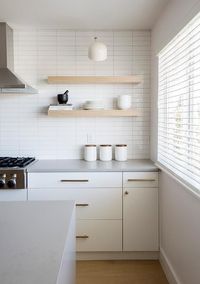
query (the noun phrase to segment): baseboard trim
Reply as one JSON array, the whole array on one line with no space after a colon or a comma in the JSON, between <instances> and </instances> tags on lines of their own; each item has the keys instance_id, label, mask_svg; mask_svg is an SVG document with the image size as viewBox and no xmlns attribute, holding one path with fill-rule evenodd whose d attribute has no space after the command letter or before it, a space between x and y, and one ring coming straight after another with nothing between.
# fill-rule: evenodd
<instances>
[{"instance_id":1,"label":"baseboard trim","mask_svg":"<svg viewBox=\"0 0 200 284\"><path fill-rule=\"evenodd\" d=\"M169 283L172 284L181 284L181 283L178 278L176 273L169 260L166 255L166 254L162 248L160 248L160 258L159 256L160 263L165 274L167 278Z\"/></svg>"},{"instance_id":2,"label":"baseboard trim","mask_svg":"<svg viewBox=\"0 0 200 284\"><path fill-rule=\"evenodd\" d=\"M79 260L154 260L159 259L159 252L155 251L157 252L78 252L76 256L76 259Z\"/></svg>"}]
</instances>

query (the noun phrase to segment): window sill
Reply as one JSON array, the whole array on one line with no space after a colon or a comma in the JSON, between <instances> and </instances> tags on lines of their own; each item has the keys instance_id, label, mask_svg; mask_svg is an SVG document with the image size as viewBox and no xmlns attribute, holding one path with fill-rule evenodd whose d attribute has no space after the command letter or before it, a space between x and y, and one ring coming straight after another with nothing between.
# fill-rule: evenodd
<instances>
[{"instance_id":1,"label":"window sill","mask_svg":"<svg viewBox=\"0 0 200 284\"><path fill-rule=\"evenodd\" d=\"M186 182L178 176L171 171L171 170L167 168L163 165L158 162L155 163L155 164L160 170L164 172L168 175L174 180L178 183L183 186L184 190L185 190L191 194L194 196L192 197L198 198L196 199L200 200L200 191L195 187L194 187L188 183Z\"/></svg>"}]
</instances>

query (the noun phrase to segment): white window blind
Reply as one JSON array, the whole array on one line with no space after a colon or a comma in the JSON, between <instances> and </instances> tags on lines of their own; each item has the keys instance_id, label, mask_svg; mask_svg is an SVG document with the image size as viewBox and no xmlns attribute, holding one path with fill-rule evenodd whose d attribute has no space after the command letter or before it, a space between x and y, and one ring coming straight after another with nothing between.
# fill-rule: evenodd
<instances>
[{"instance_id":1,"label":"white window blind","mask_svg":"<svg viewBox=\"0 0 200 284\"><path fill-rule=\"evenodd\" d=\"M172 171L182 179L200 191L200 13L159 53L159 82L158 105L158 161L163 165Z\"/></svg>"}]
</instances>

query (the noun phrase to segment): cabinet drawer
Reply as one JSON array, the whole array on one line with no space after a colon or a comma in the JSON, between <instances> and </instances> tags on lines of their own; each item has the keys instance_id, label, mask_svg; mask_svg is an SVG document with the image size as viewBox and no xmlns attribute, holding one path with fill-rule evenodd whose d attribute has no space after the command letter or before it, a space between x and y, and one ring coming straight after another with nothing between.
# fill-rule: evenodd
<instances>
[{"instance_id":1,"label":"cabinet drawer","mask_svg":"<svg viewBox=\"0 0 200 284\"><path fill-rule=\"evenodd\" d=\"M77 219L122 219L122 188L90 188L86 189L74 188L72 189L49 189L51 190L45 189L28 189L28 200L75 200L77 209L76 212Z\"/></svg>"},{"instance_id":2,"label":"cabinet drawer","mask_svg":"<svg viewBox=\"0 0 200 284\"><path fill-rule=\"evenodd\" d=\"M81 252L82 251L88 252L91 251L122 251L122 221L118 220L77 220L77 231L76 235L77 237L77 251Z\"/></svg>"},{"instance_id":3,"label":"cabinet drawer","mask_svg":"<svg viewBox=\"0 0 200 284\"><path fill-rule=\"evenodd\" d=\"M79 187L83 188L94 187L122 187L122 173L114 172L100 172L96 173L86 172L77 172L69 173L62 172L58 173L28 173L28 187L31 188L75 188Z\"/></svg>"},{"instance_id":4,"label":"cabinet drawer","mask_svg":"<svg viewBox=\"0 0 200 284\"><path fill-rule=\"evenodd\" d=\"M124 172L123 175L123 187L137 187L135 188L142 187L158 187L158 173L156 172Z\"/></svg>"}]
</instances>

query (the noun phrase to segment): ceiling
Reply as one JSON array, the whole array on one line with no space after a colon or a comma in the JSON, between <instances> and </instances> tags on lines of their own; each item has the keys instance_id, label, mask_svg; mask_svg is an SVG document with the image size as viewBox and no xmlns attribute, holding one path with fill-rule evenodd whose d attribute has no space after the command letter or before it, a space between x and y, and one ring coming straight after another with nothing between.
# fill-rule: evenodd
<instances>
[{"instance_id":1,"label":"ceiling","mask_svg":"<svg viewBox=\"0 0 200 284\"><path fill-rule=\"evenodd\" d=\"M49 26L61 26L70 29L94 29L92 30L101 29L147 29L151 28L156 19L159 15L160 12L169 0L33 0L29 1L25 0L0 0L0 21L5 21L12 25Z\"/></svg>"}]
</instances>

